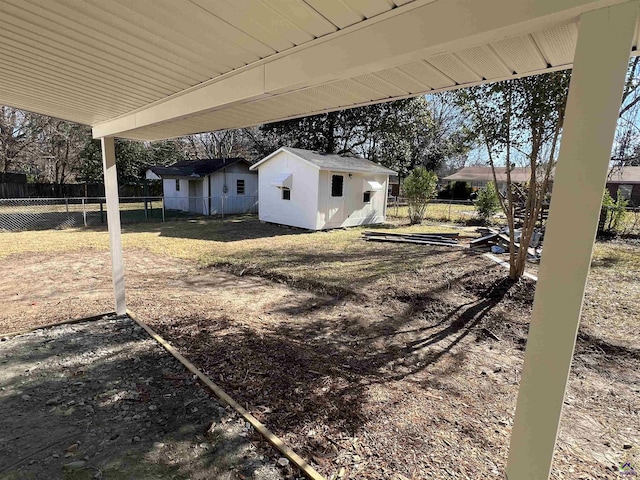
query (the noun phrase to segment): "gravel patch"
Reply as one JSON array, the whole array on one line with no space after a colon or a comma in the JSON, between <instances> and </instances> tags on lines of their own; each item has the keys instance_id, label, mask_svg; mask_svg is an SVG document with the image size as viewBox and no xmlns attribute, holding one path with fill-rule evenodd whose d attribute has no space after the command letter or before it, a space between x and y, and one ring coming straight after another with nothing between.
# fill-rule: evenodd
<instances>
[{"instance_id":1,"label":"gravel patch","mask_svg":"<svg viewBox=\"0 0 640 480\"><path fill-rule=\"evenodd\" d=\"M0 402L3 414L0 418L0 479L134 479L239 479L276 480L300 477L290 466L278 461L280 457L244 420L228 407L224 407L181 365L129 318L104 317L100 320L39 330L0 341Z\"/></svg>"}]
</instances>

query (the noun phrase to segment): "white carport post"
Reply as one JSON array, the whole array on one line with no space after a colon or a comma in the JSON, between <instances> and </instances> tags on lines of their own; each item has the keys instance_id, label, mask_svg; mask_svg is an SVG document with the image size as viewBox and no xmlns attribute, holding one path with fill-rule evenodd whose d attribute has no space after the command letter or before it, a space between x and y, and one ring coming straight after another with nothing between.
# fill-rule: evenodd
<instances>
[{"instance_id":1,"label":"white carport post","mask_svg":"<svg viewBox=\"0 0 640 480\"><path fill-rule=\"evenodd\" d=\"M124 315L126 311L124 272L119 204L117 172L116 167L115 146L113 137L104 137L101 139L104 176L105 193L107 208L107 217L112 265L112 271L114 290L116 314Z\"/></svg>"},{"instance_id":2,"label":"white carport post","mask_svg":"<svg viewBox=\"0 0 640 480\"><path fill-rule=\"evenodd\" d=\"M518 398L507 467L508 480L541 480L549 478L566 387L576 340L586 281L590 263L628 61L638 13L638 2L635 1L586 13L581 17L558 164L554 180L552 200L545 238L543 259L541 263Z\"/></svg>"}]
</instances>

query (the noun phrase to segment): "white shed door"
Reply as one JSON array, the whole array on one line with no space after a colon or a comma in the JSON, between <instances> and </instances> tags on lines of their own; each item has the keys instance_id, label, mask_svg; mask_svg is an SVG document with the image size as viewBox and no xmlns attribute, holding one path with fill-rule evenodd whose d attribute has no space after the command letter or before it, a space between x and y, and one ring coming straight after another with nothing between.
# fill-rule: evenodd
<instances>
[{"instance_id":1,"label":"white shed door","mask_svg":"<svg viewBox=\"0 0 640 480\"><path fill-rule=\"evenodd\" d=\"M345 191L346 183L344 174L335 173L331 173L329 177L329 182L328 189L329 187L328 214L327 223L332 225L337 224L342 224L345 218L345 210L344 206L345 202Z\"/></svg>"}]
</instances>

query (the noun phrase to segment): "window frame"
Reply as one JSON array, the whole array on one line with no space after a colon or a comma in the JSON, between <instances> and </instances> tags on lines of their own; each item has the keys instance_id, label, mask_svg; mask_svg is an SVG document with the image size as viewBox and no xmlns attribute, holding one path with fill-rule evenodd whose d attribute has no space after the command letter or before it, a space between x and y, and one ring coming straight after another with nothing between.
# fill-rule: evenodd
<instances>
[{"instance_id":1,"label":"window frame","mask_svg":"<svg viewBox=\"0 0 640 480\"><path fill-rule=\"evenodd\" d=\"M175 179L175 191L178 192L180 191L180 179Z\"/></svg>"},{"instance_id":2,"label":"window frame","mask_svg":"<svg viewBox=\"0 0 640 480\"><path fill-rule=\"evenodd\" d=\"M332 174L331 181L331 190L330 194L332 198L339 198L344 197L344 175L338 174ZM339 194L335 194L337 190L336 185L335 187L334 183L337 178L340 178L339 187L340 185L340 190Z\"/></svg>"},{"instance_id":3,"label":"window frame","mask_svg":"<svg viewBox=\"0 0 640 480\"><path fill-rule=\"evenodd\" d=\"M363 203L369 204L370 202L371 204L371 198L372 192L370 191L364 191L363 194Z\"/></svg>"},{"instance_id":4,"label":"window frame","mask_svg":"<svg viewBox=\"0 0 640 480\"><path fill-rule=\"evenodd\" d=\"M245 195L246 189L245 179L237 179L236 182L236 196Z\"/></svg>"},{"instance_id":5,"label":"window frame","mask_svg":"<svg viewBox=\"0 0 640 480\"><path fill-rule=\"evenodd\" d=\"M291 199L291 189L287 187L282 187L281 189L282 193L281 198L283 200L290 201Z\"/></svg>"}]
</instances>

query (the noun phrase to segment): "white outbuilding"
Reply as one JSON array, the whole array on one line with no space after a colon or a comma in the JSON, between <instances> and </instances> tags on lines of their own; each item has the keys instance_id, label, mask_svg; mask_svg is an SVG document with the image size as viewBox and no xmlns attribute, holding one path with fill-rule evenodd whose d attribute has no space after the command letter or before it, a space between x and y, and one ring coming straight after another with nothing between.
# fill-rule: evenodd
<instances>
[{"instance_id":1,"label":"white outbuilding","mask_svg":"<svg viewBox=\"0 0 640 480\"><path fill-rule=\"evenodd\" d=\"M259 172L259 219L263 221L316 230L371 224L384 223L386 214L388 180L395 172L363 158L320 153L312 151L287 147L282 147L250 167Z\"/></svg>"}]
</instances>

